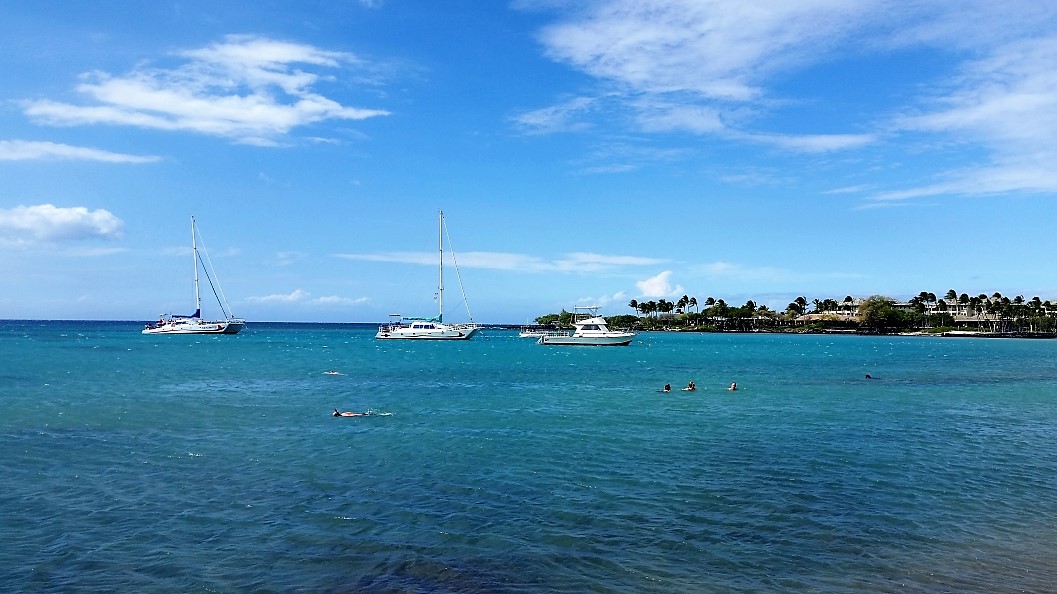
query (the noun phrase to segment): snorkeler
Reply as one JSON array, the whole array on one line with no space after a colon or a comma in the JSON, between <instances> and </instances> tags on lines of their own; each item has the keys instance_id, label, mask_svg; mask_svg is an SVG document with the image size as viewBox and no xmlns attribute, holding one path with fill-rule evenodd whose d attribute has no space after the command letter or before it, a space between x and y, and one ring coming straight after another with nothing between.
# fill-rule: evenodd
<instances>
[{"instance_id":1,"label":"snorkeler","mask_svg":"<svg viewBox=\"0 0 1057 594\"><path fill-rule=\"evenodd\" d=\"M332 414L333 417L350 417L367 416L367 413L363 413L348 411L340 412L335 408Z\"/></svg>"}]
</instances>

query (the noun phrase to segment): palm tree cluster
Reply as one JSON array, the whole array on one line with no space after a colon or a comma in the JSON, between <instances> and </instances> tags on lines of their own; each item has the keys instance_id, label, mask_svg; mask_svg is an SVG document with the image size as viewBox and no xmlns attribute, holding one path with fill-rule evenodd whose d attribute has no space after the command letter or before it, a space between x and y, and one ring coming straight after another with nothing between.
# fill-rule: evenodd
<instances>
[{"instance_id":1,"label":"palm tree cluster","mask_svg":"<svg viewBox=\"0 0 1057 594\"><path fill-rule=\"evenodd\" d=\"M691 297L684 295L679 300L674 303L661 299L658 301L647 301L639 302L633 298L629 303L628 306L648 317L658 314L672 314L673 311L680 314L688 312L691 307L695 309L699 306L696 297ZM715 303L714 299L709 298L712 302L705 302L708 307Z\"/></svg>"},{"instance_id":2,"label":"palm tree cluster","mask_svg":"<svg viewBox=\"0 0 1057 594\"><path fill-rule=\"evenodd\" d=\"M647 329L680 326L693 329L712 330L777 330L810 326L820 329L839 329L870 331L898 331L961 327L970 327L991 332L1030 333L1057 332L1057 304L1034 297L1030 301L1019 295L1011 299L1000 294L970 296L951 289L940 299L935 293L924 291L904 303L880 295L858 300L849 295L840 301L831 298L811 300L799 295L780 314L750 300L741 306L730 306L723 299L705 298L700 310L698 298L686 295L674 302L663 299L646 301L630 300L627 306L643 316L616 316L623 325ZM818 315L809 320L802 319L808 313Z\"/></svg>"},{"instance_id":3,"label":"palm tree cluster","mask_svg":"<svg viewBox=\"0 0 1057 594\"><path fill-rule=\"evenodd\" d=\"M778 314L764 305L757 305L752 299L739 307L728 305L723 299L707 298L702 302L704 309L699 309L699 300L695 297L685 295L673 303L664 299L639 302L633 298L628 304L630 308L642 314L643 318L632 316L617 316L611 319L611 323L648 329L653 328L667 328L678 326L707 330L755 330L775 325L779 318Z\"/></svg>"},{"instance_id":4,"label":"palm tree cluster","mask_svg":"<svg viewBox=\"0 0 1057 594\"><path fill-rule=\"evenodd\" d=\"M1036 295L1028 301L1020 294L1011 299L996 291L990 296L984 293L972 297L965 293L958 293L952 288L940 299L933 293L921 292L908 302L916 311L924 315L927 320L930 316L945 315L958 319L977 322L978 326L986 328L993 332L1033 332L1048 331L1054 327L1054 318L1057 314L1057 305L1048 300L1044 301Z\"/></svg>"}]
</instances>

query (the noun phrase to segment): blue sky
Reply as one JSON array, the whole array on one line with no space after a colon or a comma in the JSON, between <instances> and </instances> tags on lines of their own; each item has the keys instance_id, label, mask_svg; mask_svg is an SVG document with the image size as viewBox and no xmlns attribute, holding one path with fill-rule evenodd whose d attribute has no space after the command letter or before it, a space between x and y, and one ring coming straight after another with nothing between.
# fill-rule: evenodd
<instances>
[{"instance_id":1,"label":"blue sky","mask_svg":"<svg viewBox=\"0 0 1057 594\"><path fill-rule=\"evenodd\" d=\"M196 216L209 255L235 313L252 321L382 321L391 313L418 315L435 312L437 211L443 208L472 315L477 322L519 323L580 304L600 304L607 315L629 313L627 301L715 297L739 305L750 299L780 310L798 295L818 299L955 291L1057 299L1057 208L1057 6L1041 2L836 0L779 1L699 0L361 2L72 2L11 0L0 9L0 318L150 319L162 312L185 313L192 305L189 217ZM464 320L455 270L448 262L445 297L446 319Z\"/></svg>"}]
</instances>

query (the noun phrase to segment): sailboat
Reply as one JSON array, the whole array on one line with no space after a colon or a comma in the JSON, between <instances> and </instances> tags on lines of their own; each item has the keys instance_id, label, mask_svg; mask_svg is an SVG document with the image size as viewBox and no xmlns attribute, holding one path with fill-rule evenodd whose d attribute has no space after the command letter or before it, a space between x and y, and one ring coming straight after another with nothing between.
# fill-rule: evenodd
<instances>
[{"instance_id":1,"label":"sailboat","mask_svg":"<svg viewBox=\"0 0 1057 594\"><path fill-rule=\"evenodd\" d=\"M163 314L156 323L148 323L142 331L143 334L237 334L245 325L245 320L233 317L207 255L204 262L198 248L198 233L193 215L191 219L192 239L192 249L194 261L194 286L196 309L193 315L177 315ZM224 314L224 318L219 320L202 320L201 315L201 299L199 289L199 266L202 262L202 270Z\"/></svg>"},{"instance_id":2,"label":"sailboat","mask_svg":"<svg viewBox=\"0 0 1057 594\"><path fill-rule=\"evenodd\" d=\"M376 339L458 340L470 339L480 328L471 319L471 323L453 324L443 322L444 260L444 217L442 209L439 213L439 255L438 316L431 318L404 318L399 314L391 314L389 323L381 325L376 334Z\"/></svg>"}]
</instances>

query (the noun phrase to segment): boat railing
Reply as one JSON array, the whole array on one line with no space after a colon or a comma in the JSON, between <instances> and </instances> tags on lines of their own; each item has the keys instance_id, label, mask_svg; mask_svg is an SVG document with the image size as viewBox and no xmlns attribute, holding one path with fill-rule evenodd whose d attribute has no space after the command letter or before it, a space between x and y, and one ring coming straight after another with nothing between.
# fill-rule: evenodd
<instances>
[{"instance_id":1,"label":"boat railing","mask_svg":"<svg viewBox=\"0 0 1057 594\"><path fill-rule=\"evenodd\" d=\"M519 336L524 337L539 337L543 336L554 337L562 337L571 335L571 332L566 330L542 329L533 329L527 328L519 331Z\"/></svg>"}]
</instances>

